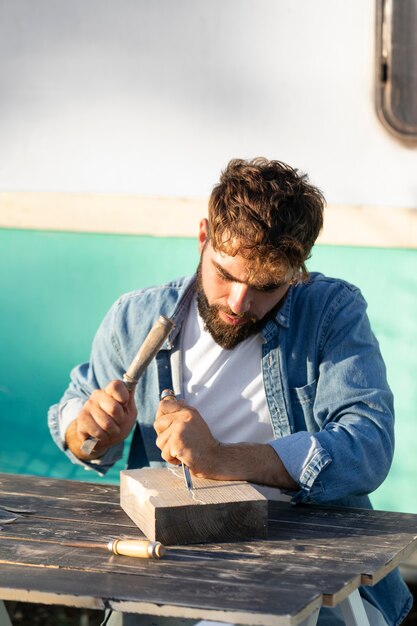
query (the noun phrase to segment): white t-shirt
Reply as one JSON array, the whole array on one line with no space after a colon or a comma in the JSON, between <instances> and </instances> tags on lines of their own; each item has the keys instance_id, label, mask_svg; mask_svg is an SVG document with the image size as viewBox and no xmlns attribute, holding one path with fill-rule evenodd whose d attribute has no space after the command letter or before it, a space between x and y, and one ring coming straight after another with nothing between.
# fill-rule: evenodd
<instances>
[{"instance_id":1,"label":"white t-shirt","mask_svg":"<svg viewBox=\"0 0 417 626\"><path fill-rule=\"evenodd\" d=\"M181 331L182 375L182 394L186 403L196 408L207 423L214 437L224 443L251 442L266 443L274 439L264 388L261 364L263 338L257 334L240 343L233 350L223 350L204 328L204 324L199 314L195 297L190 307L189 313Z\"/></svg>"}]
</instances>

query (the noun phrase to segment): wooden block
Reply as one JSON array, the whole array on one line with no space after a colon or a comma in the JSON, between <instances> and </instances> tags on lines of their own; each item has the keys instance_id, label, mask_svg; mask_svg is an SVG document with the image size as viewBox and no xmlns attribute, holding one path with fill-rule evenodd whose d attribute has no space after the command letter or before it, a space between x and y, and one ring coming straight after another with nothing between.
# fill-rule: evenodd
<instances>
[{"instance_id":1,"label":"wooden block","mask_svg":"<svg viewBox=\"0 0 417 626\"><path fill-rule=\"evenodd\" d=\"M145 468L141 469L122 471L120 485L121 507L139 527L148 539L168 545L195 543L222 542L266 537L268 505L267 499L245 481L221 481L193 478L194 492L192 496L188 491L180 468Z\"/></svg>"},{"instance_id":2,"label":"wooden block","mask_svg":"<svg viewBox=\"0 0 417 626\"><path fill-rule=\"evenodd\" d=\"M291 502L293 498L288 494L281 490L281 489L264 485L260 485L252 483L249 483L254 489L262 495L269 501L274 501Z\"/></svg>"}]
</instances>

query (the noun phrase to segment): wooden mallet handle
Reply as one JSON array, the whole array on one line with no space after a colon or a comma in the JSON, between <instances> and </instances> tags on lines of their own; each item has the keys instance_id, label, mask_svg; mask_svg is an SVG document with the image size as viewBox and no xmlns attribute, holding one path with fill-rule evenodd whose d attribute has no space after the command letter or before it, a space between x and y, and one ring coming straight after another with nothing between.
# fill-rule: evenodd
<instances>
[{"instance_id":1,"label":"wooden mallet handle","mask_svg":"<svg viewBox=\"0 0 417 626\"><path fill-rule=\"evenodd\" d=\"M173 320L161 315L149 332L127 371L123 376L123 381L130 392L133 389L151 361L156 355L174 326ZM81 451L86 454L91 454L98 442L97 438L88 437L81 446Z\"/></svg>"},{"instance_id":2,"label":"wooden mallet handle","mask_svg":"<svg viewBox=\"0 0 417 626\"><path fill-rule=\"evenodd\" d=\"M174 325L171 319L161 315L149 332L138 352L127 371L123 376L126 387L130 390L135 386L153 358L155 357Z\"/></svg>"}]
</instances>

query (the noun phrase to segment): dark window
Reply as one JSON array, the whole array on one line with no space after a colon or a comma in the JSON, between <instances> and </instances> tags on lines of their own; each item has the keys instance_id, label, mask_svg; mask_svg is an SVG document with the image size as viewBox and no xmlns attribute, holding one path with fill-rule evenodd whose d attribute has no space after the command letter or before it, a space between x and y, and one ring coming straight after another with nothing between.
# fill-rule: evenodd
<instances>
[{"instance_id":1,"label":"dark window","mask_svg":"<svg viewBox=\"0 0 417 626\"><path fill-rule=\"evenodd\" d=\"M385 127L403 141L417 143L417 0L377 0L377 27L376 102L378 115Z\"/></svg>"}]
</instances>

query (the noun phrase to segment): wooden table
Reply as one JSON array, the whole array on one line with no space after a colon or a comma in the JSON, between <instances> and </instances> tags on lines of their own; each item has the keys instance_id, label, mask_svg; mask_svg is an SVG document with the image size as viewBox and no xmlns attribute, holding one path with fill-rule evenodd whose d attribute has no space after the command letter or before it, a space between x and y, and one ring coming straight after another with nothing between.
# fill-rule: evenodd
<instances>
[{"instance_id":1,"label":"wooden table","mask_svg":"<svg viewBox=\"0 0 417 626\"><path fill-rule=\"evenodd\" d=\"M21 516L0 531L0 599L101 609L109 607L115 610L163 616L172 616L260 626L285 626L315 622L320 607L341 604L346 610L359 599L358 585L376 583L417 549L417 515L311 506L292 506L286 502L270 502L268 539L238 543L170 547L162 560L147 560L115 556L104 550L73 548L62 545L62 541L87 540L108 542L112 538L141 536L140 531L119 507L119 490L117 486L50 479L0 473L0 506L21 511Z\"/></svg>"}]
</instances>

